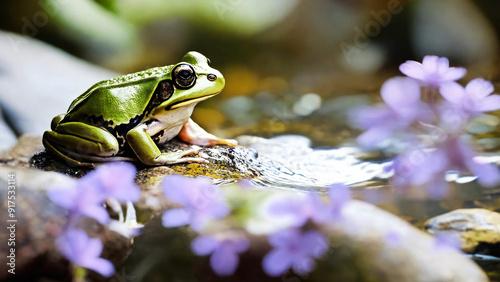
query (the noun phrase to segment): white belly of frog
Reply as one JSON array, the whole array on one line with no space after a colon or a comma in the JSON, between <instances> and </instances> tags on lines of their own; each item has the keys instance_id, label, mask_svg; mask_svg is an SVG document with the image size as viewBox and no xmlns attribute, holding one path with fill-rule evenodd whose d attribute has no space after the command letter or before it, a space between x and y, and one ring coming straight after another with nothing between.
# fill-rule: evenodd
<instances>
[{"instance_id":1,"label":"white belly of frog","mask_svg":"<svg viewBox=\"0 0 500 282\"><path fill-rule=\"evenodd\" d=\"M189 119L193 111L196 104L192 104L182 108L178 108L167 112L163 115L155 117L156 121L151 123L146 130L147 134L153 137L153 139L156 143L161 144L165 143L177 136L184 125Z\"/></svg>"}]
</instances>

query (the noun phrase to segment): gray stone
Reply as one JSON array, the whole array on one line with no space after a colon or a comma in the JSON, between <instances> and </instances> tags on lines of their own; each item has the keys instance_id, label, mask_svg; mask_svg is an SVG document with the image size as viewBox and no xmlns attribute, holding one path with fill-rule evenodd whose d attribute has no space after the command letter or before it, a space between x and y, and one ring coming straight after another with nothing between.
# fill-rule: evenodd
<instances>
[{"instance_id":1,"label":"gray stone","mask_svg":"<svg viewBox=\"0 0 500 282\"><path fill-rule=\"evenodd\" d=\"M6 114L12 122L17 131L22 134L36 134L40 135L46 130L50 129L50 123L53 117L66 111L73 100L91 86L98 81L116 76L117 74L82 61L62 51L40 41L12 33L0 31L0 82L0 104Z\"/></svg>"},{"instance_id":2,"label":"gray stone","mask_svg":"<svg viewBox=\"0 0 500 282\"><path fill-rule=\"evenodd\" d=\"M420 56L431 55L437 55L455 58L464 63L472 63L481 60L489 60L497 56L498 44L497 37L494 29L473 1L465 0L443 0L439 1L429 0L423 0L414 2L416 7L413 22L412 42L418 55Z\"/></svg>"},{"instance_id":3,"label":"gray stone","mask_svg":"<svg viewBox=\"0 0 500 282\"><path fill-rule=\"evenodd\" d=\"M17 141L16 135L15 134L2 117L3 116L0 108L0 152L8 149L15 145Z\"/></svg>"}]
</instances>

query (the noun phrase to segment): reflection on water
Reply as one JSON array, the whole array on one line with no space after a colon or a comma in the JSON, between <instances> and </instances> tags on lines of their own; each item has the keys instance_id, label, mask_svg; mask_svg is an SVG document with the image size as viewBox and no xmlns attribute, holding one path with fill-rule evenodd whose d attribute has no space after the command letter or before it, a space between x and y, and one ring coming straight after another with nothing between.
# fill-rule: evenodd
<instances>
[{"instance_id":1,"label":"reflection on water","mask_svg":"<svg viewBox=\"0 0 500 282\"><path fill-rule=\"evenodd\" d=\"M307 191L325 191L329 185L339 182L358 187L362 187L366 183L374 186L374 181L378 181L380 185L385 185L387 179L391 174L387 167L391 164L390 160L367 161L360 158L364 153L355 147L342 147L334 149L328 149L324 148L312 149L308 138L296 135L285 135L265 140L260 139L252 144L252 138L243 138L242 143L249 143L250 147L256 150L259 155L261 176L252 180L257 187L272 187L297 189Z\"/></svg>"}]
</instances>

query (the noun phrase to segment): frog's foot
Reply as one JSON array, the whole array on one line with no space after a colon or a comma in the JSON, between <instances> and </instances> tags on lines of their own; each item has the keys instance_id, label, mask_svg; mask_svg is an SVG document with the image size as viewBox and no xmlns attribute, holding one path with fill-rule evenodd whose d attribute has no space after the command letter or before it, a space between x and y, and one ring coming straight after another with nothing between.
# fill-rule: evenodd
<instances>
[{"instance_id":1,"label":"frog's foot","mask_svg":"<svg viewBox=\"0 0 500 282\"><path fill-rule=\"evenodd\" d=\"M198 150L194 149L190 149L188 150L179 151L171 152L165 152L160 155L157 159L160 160L166 164L173 164L189 162L208 163L209 163L209 161L203 158L193 157L186 157L184 156L198 153Z\"/></svg>"},{"instance_id":2,"label":"frog's foot","mask_svg":"<svg viewBox=\"0 0 500 282\"><path fill-rule=\"evenodd\" d=\"M143 124L136 127L129 131L126 136L127 141L131 148L142 163L146 165L164 165L190 162L209 163L206 159L195 157L184 157L199 152L195 149L191 149L182 151L168 152L161 152L150 136L146 133L147 125Z\"/></svg>"},{"instance_id":3,"label":"frog's foot","mask_svg":"<svg viewBox=\"0 0 500 282\"><path fill-rule=\"evenodd\" d=\"M207 132L197 124L190 118L183 126L181 130L178 135L182 140L188 143L196 145L205 146L209 145L212 146L218 144L233 146L239 145L236 140L219 138Z\"/></svg>"}]
</instances>

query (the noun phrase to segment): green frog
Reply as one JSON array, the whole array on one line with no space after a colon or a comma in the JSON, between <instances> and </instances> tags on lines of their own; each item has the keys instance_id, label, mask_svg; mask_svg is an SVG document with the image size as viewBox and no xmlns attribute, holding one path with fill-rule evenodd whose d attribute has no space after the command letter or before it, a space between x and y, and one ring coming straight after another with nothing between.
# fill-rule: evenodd
<instances>
[{"instance_id":1,"label":"green frog","mask_svg":"<svg viewBox=\"0 0 500 282\"><path fill-rule=\"evenodd\" d=\"M93 166L97 163L111 161L139 161L146 165L165 165L186 162L197 162L208 163L205 158L188 156L197 153L196 149L171 152L161 152L157 146L177 136L187 143L204 146L220 144L237 145L235 140L222 139L206 132L190 118L196 104L221 92L226 82L221 73L210 66L210 60L198 52L188 52L178 64L154 68L98 82L74 100L66 113L54 117L51 123L51 131L46 131L43 136L44 147L56 156L71 165L82 166Z\"/></svg>"}]
</instances>

